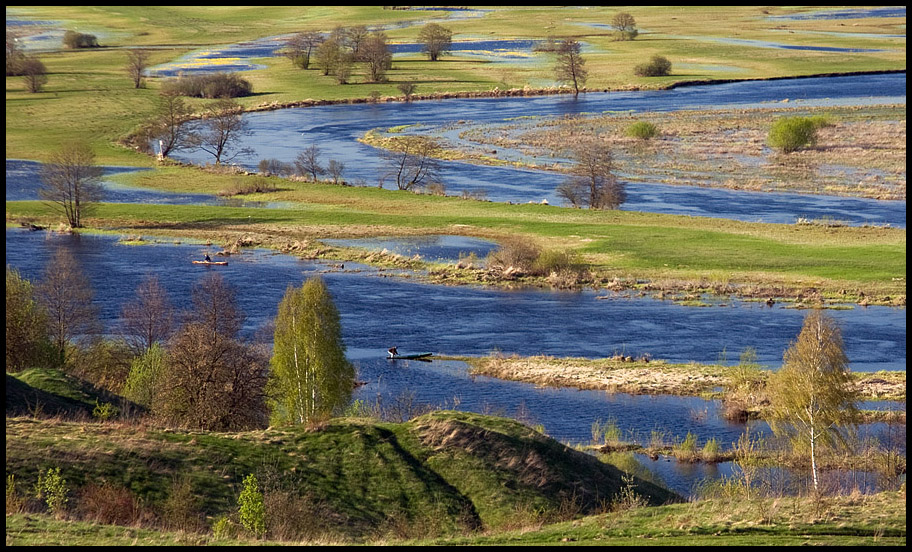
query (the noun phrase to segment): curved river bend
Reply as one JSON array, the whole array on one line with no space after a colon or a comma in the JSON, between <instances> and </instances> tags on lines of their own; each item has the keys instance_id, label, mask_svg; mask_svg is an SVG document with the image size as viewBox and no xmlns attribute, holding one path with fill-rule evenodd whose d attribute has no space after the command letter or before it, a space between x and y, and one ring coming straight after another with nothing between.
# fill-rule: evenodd
<instances>
[{"instance_id":1,"label":"curved river bend","mask_svg":"<svg viewBox=\"0 0 912 552\"><path fill-rule=\"evenodd\" d=\"M375 186L386 169L377 149L356 141L369 130L417 124L434 128L463 120L475 123L499 123L512 118L532 115L543 117L619 111L666 111L723 107L780 107L785 99L792 105L862 105L905 104L905 73L752 81L681 87L669 90L597 93L527 97L454 99L428 101L331 105L248 113L244 116L252 132L242 144L255 152L243 165L253 171L260 159L275 159L290 163L302 150L316 143L323 159L343 162L346 181ZM855 224L870 223L905 227L905 202L799 194L749 192L654 184L628 183L628 200L621 209L676 214L716 217L756 222L793 223L800 217L812 219L827 217ZM449 193L481 193L491 201L521 203L547 201L552 204L562 203L554 191L564 176L543 171L483 166L459 162L443 162L440 178ZM211 156L198 152L183 152L174 157L196 163L211 163Z\"/></svg>"}]
</instances>

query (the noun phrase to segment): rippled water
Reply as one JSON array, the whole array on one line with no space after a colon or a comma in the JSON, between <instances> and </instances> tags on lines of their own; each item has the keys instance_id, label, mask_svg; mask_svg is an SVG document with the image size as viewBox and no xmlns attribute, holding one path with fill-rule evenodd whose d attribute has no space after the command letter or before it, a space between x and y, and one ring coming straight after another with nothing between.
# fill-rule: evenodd
<instances>
[{"instance_id":1,"label":"rippled water","mask_svg":"<svg viewBox=\"0 0 912 552\"><path fill-rule=\"evenodd\" d=\"M507 291L465 287L434 286L389 276L389 272L346 263L346 271L330 271L328 265L255 249L229 258L228 266L206 267L189 263L215 248L199 244L118 245L113 236L74 236L6 229L6 262L30 279L39 279L46 259L60 246L71 250L90 279L108 332L114 332L121 308L147 274L156 274L178 308L187 307L192 286L206 273L217 271L238 291L239 304L248 317L242 331L249 337L270 321L288 285L300 285L307 277L322 275L341 314L344 340L362 382L354 397L387 406L410 403L516 417L527 423L542 424L550 436L568 443L589 443L592 422L613 420L628 439L648 444L652 431L663 431L668 442L682 439L689 432L698 436L700 444L713 437L726 449L746 428L720 418L718 402L694 397L644 396L553 388L470 375L465 363L452 361L391 361L385 358L385 349L396 344L401 350L476 355L494 352L602 357L619 350L629 354L647 353L676 362L715 362L723 350L735 358L745 346L756 346L761 363L778 367L782 352L799 332L805 312L735 302L732 307L689 308L650 299L598 300L596 294L546 291ZM905 370L905 310L871 307L830 313L840 322L853 370ZM697 474L727 469L662 466L664 481L680 492L688 492ZM761 436L769 432L766 423L751 422L751 431ZM868 427L874 436L886 431L882 424ZM900 403L878 403L886 408L904 408Z\"/></svg>"},{"instance_id":2,"label":"rippled water","mask_svg":"<svg viewBox=\"0 0 912 552\"><path fill-rule=\"evenodd\" d=\"M209 268L189 263L219 249L196 244L135 246L118 245L112 236L71 236L7 229L6 262L31 279L40 276L45 261L56 247L70 247L90 276L105 320L113 326L122 304L131 296L145 273L159 274L177 304L187 304L190 288L207 271L216 270L238 289L241 306L249 317L244 329L249 335L272 318L288 284L299 285L305 278L322 272L342 314L346 343L354 349L375 350L382 359L387 348L397 343L400 348L450 354L483 355L499 351L507 354L606 357L618 352L635 356L645 353L674 362L716 363L724 352L731 364L746 347L756 347L759 363L776 369L781 363L782 353L799 334L806 311L732 300L725 306L694 308L649 298L608 297L592 291L506 290L464 286L437 286L389 276L390 272L347 264L344 271L328 271L327 265L256 249L230 258L228 266ZM840 324L853 371L906 370L905 310L881 306L828 311Z\"/></svg>"},{"instance_id":3,"label":"rippled water","mask_svg":"<svg viewBox=\"0 0 912 552\"><path fill-rule=\"evenodd\" d=\"M826 105L838 102L871 105L905 103L905 74L876 75L738 82L723 84L681 87L670 90L599 93L588 93L575 98L567 95L520 98L455 99L401 103L335 105L252 113L244 115L252 131L243 144L256 152L242 164L252 171L260 159L273 158L290 163L302 150L316 143L325 162L333 159L345 164L344 179L351 183L374 186L387 170L378 150L356 141L368 130L418 124L430 128L442 127L462 120L480 124L503 122L513 118L531 115L545 117L614 111L664 111L721 107L781 107L781 101L788 99L791 105ZM874 223L905 227L905 202L799 194L748 192L646 183L627 183L628 199L621 209L791 224L800 218L830 218L854 224ZM552 204L562 203L554 191L564 177L556 173L443 161L440 177L449 195L468 193L494 201L519 203L547 201ZM187 152L175 156L182 160L199 163L211 162L211 155Z\"/></svg>"}]
</instances>

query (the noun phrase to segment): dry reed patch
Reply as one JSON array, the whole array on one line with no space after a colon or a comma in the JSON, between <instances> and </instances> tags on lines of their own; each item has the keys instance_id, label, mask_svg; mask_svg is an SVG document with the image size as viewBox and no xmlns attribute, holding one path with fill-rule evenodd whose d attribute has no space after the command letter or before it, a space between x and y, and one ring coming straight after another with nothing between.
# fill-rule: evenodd
<instances>
[{"instance_id":1,"label":"dry reed patch","mask_svg":"<svg viewBox=\"0 0 912 552\"><path fill-rule=\"evenodd\" d=\"M635 394L699 394L711 391L725 382L721 367L692 364L686 365L669 364L663 361L632 360L627 357L594 360L570 358L562 359L546 356L531 357L488 357L472 361L472 373L547 386L602 390Z\"/></svg>"}]
</instances>

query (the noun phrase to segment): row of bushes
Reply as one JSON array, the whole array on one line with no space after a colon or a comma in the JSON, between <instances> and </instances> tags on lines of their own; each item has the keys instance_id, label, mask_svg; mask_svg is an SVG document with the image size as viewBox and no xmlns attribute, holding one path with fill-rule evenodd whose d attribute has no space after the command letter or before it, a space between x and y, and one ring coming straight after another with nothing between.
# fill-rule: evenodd
<instances>
[{"instance_id":1,"label":"row of bushes","mask_svg":"<svg viewBox=\"0 0 912 552\"><path fill-rule=\"evenodd\" d=\"M169 79L162 84L161 93L177 95L212 99L217 98L223 99L228 98L243 97L252 94L252 86L250 82L234 74L220 72L214 73L182 76L175 79Z\"/></svg>"}]
</instances>

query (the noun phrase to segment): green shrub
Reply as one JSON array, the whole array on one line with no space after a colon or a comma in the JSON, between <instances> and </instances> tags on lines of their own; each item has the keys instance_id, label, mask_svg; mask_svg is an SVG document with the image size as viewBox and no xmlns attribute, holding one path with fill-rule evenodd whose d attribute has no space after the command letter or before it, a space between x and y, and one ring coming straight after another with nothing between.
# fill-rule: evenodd
<instances>
[{"instance_id":1,"label":"green shrub","mask_svg":"<svg viewBox=\"0 0 912 552\"><path fill-rule=\"evenodd\" d=\"M25 510L25 500L18 492L16 487L15 474L7 474L6 491L6 514L19 513Z\"/></svg>"},{"instance_id":2,"label":"green shrub","mask_svg":"<svg viewBox=\"0 0 912 552\"><path fill-rule=\"evenodd\" d=\"M807 117L784 117L774 122L769 133L767 142L769 146L780 150L784 153L790 153L806 147L812 147L816 145L818 124L824 124L821 120L816 121Z\"/></svg>"},{"instance_id":3,"label":"green shrub","mask_svg":"<svg viewBox=\"0 0 912 552\"><path fill-rule=\"evenodd\" d=\"M65 510L68 500L68 494L69 490L65 481L60 474L60 467L56 468L50 468L44 473L39 473L38 480L35 487L35 497L45 502L50 512L56 515L62 514Z\"/></svg>"},{"instance_id":4,"label":"green shrub","mask_svg":"<svg viewBox=\"0 0 912 552\"><path fill-rule=\"evenodd\" d=\"M99 404L98 400L96 398L95 406L92 414L95 419L102 421L106 421L116 417L119 413L119 409L112 404L107 402Z\"/></svg>"},{"instance_id":5,"label":"green shrub","mask_svg":"<svg viewBox=\"0 0 912 552\"><path fill-rule=\"evenodd\" d=\"M238 534L238 529L236 525L227 515L223 515L215 520L213 524L213 534L215 539L220 540L237 538Z\"/></svg>"},{"instance_id":6,"label":"green shrub","mask_svg":"<svg viewBox=\"0 0 912 552\"><path fill-rule=\"evenodd\" d=\"M637 65L634 69L635 75L643 77L649 77L666 76L670 74L671 68L671 62L665 57L657 55L653 55L647 63Z\"/></svg>"},{"instance_id":7,"label":"green shrub","mask_svg":"<svg viewBox=\"0 0 912 552\"><path fill-rule=\"evenodd\" d=\"M711 438L704 444L701 455L704 462L717 462L720 458L721 449L718 442L715 438Z\"/></svg>"},{"instance_id":8,"label":"green shrub","mask_svg":"<svg viewBox=\"0 0 912 552\"><path fill-rule=\"evenodd\" d=\"M65 31L63 38L63 43L64 47L69 49L88 48L94 48L99 47L96 36L89 34L80 33L72 30Z\"/></svg>"},{"instance_id":9,"label":"green shrub","mask_svg":"<svg viewBox=\"0 0 912 552\"><path fill-rule=\"evenodd\" d=\"M673 447L673 454L679 461L686 462L693 462L697 460L696 448L697 436L689 431L684 440L680 443Z\"/></svg>"},{"instance_id":10,"label":"green shrub","mask_svg":"<svg viewBox=\"0 0 912 552\"><path fill-rule=\"evenodd\" d=\"M166 361L164 348L159 343L155 343L141 356L133 359L123 390L124 397L142 406L151 407Z\"/></svg>"},{"instance_id":11,"label":"green shrub","mask_svg":"<svg viewBox=\"0 0 912 552\"><path fill-rule=\"evenodd\" d=\"M262 494L259 490L257 478L251 473L244 480L244 487L238 500L240 522L244 529L254 536L260 538L265 535L266 525L264 500Z\"/></svg>"},{"instance_id":12,"label":"green shrub","mask_svg":"<svg viewBox=\"0 0 912 552\"><path fill-rule=\"evenodd\" d=\"M643 121L639 121L634 123L627 128L625 134L629 137L636 138L642 140L648 140L658 135L657 127L651 123Z\"/></svg>"}]
</instances>

